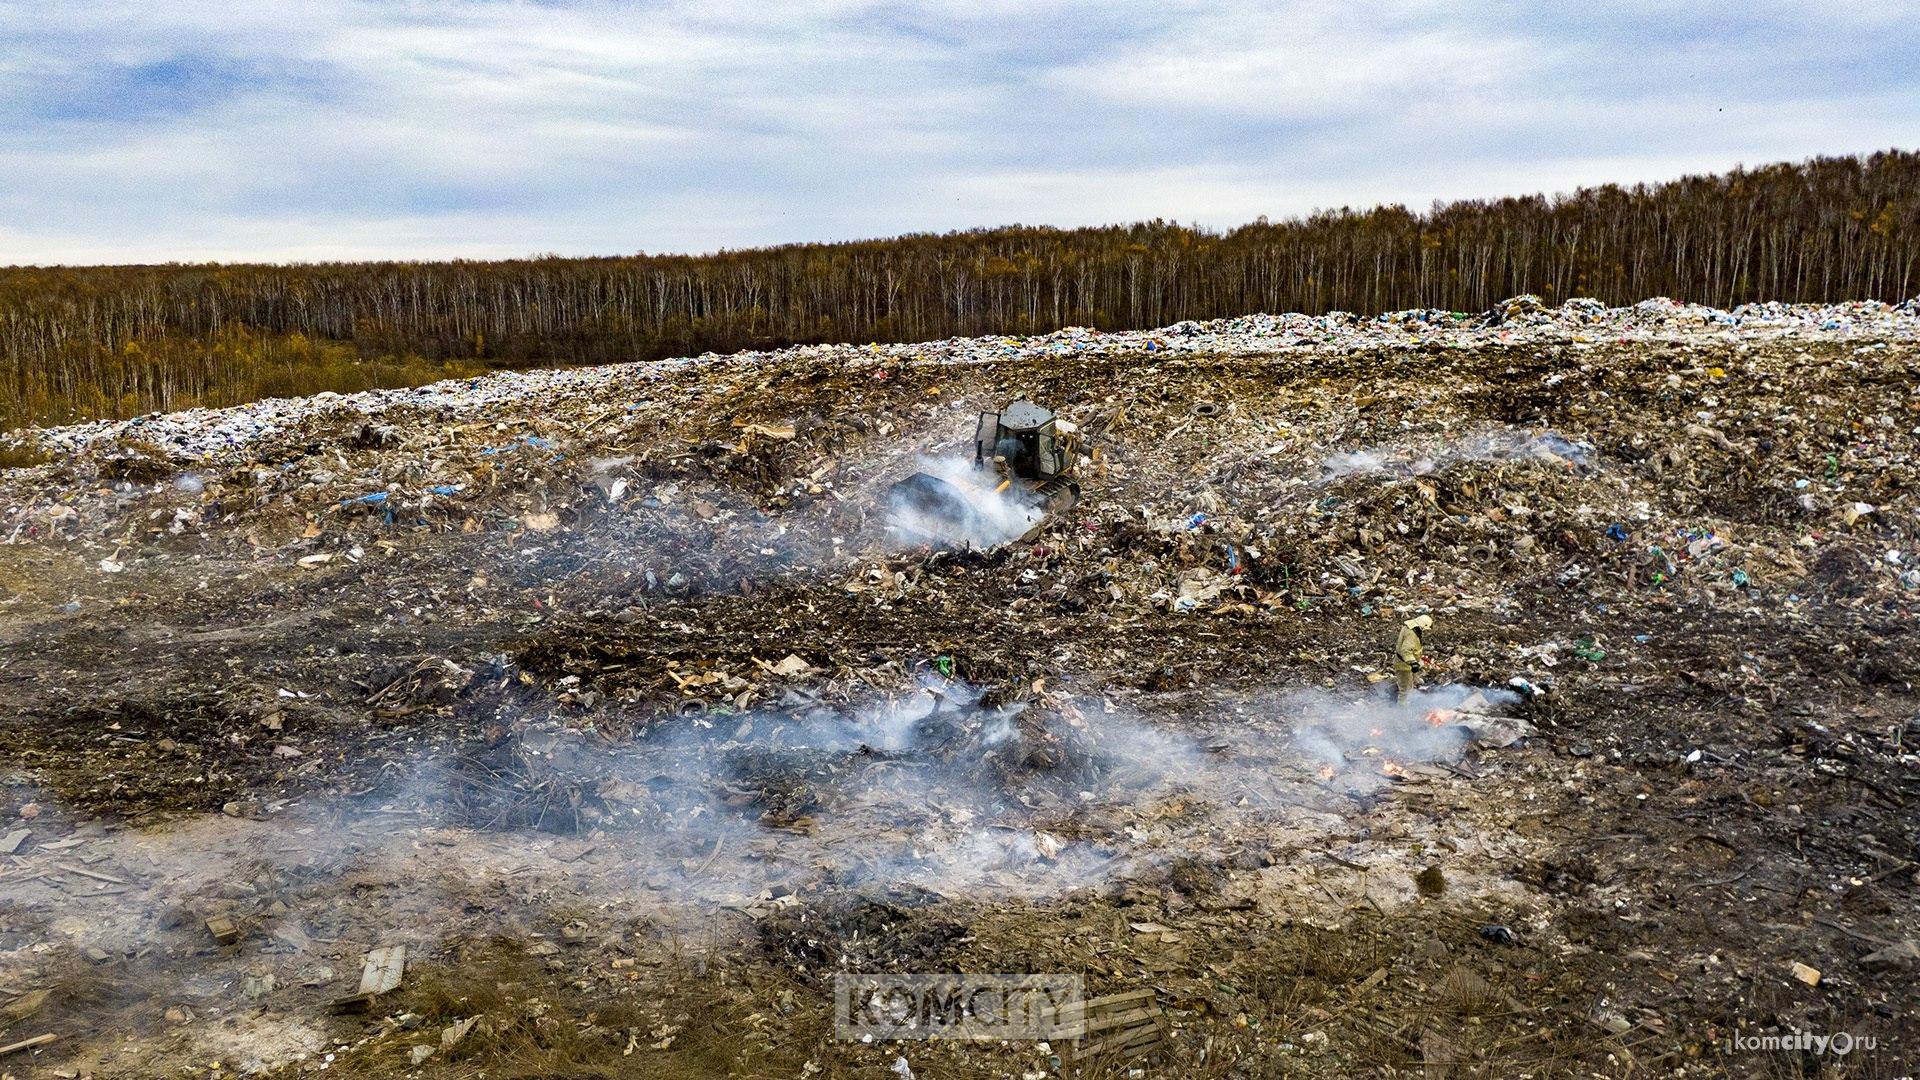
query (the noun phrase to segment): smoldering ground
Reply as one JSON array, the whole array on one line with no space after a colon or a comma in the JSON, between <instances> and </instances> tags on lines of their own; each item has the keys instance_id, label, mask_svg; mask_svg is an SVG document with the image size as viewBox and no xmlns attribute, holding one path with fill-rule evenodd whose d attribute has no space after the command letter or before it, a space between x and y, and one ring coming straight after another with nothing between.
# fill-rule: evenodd
<instances>
[{"instance_id":1,"label":"smoldering ground","mask_svg":"<svg viewBox=\"0 0 1920 1080\"><path fill-rule=\"evenodd\" d=\"M1426 475L1462 461L1505 461L1529 459L1581 470L1594 468L1595 448L1589 443L1567 438L1555 432L1500 428L1423 444L1415 440L1331 454L1320 463L1320 482L1329 482L1353 475L1371 475L1401 477Z\"/></svg>"},{"instance_id":2,"label":"smoldering ground","mask_svg":"<svg viewBox=\"0 0 1920 1080\"><path fill-rule=\"evenodd\" d=\"M1281 689L1214 700L1205 712L1164 713L1093 686L978 686L925 669L886 692L829 704L807 677L793 680L775 704L742 712L692 711L632 726L636 734L609 737L554 700L552 687L525 684L505 657L410 667L389 700L447 701L460 712L483 684L517 688L473 739L428 747L383 771L374 790L254 804L141 829L91 826L66 860L114 882L72 874L0 880L0 919L18 932L0 951L0 983L43 983L50 956L156 997L149 1012L178 1007L205 1019L280 986L322 1001L351 992L367 949L402 942L428 967L442 954L447 926L534 943L565 942L569 926L627 926L694 939L714 907L775 912L804 898L882 896L902 887L964 901L1045 900L1078 891L1168 880L1180 865L1216 865L1263 845L1289 849L1321 843L1367 804L1352 797L1391 782L1361 745L1381 721L1427 726L1422 708L1456 704L1464 692L1437 693L1401 708L1362 686L1298 698ZM1375 742L1410 761L1466 752L1462 738ZM214 945L204 921L228 915L245 935L239 949ZM295 1052L314 1049L320 1027L283 1030ZM195 1023L191 1037L215 1048L223 1028ZM1339 759L1322 752L1321 736L1342 748ZM190 957L192 978L167 978ZM1331 760L1341 767L1331 781L1319 772ZM47 799L48 816L74 816Z\"/></svg>"},{"instance_id":3,"label":"smoldering ground","mask_svg":"<svg viewBox=\"0 0 1920 1080\"><path fill-rule=\"evenodd\" d=\"M1315 765L1317 773L1327 780L1377 784L1407 765L1457 760L1477 744L1504 746L1531 733L1531 725L1515 713L1524 711L1529 697L1509 689L1448 685L1417 689L1402 698L1389 694L1385 683L1365 691L1341 694L1315 688L1282 692L1276 706L1292 719L1292 744L1297 753Z\"/></svg>"},{"instance_id":4,"label":"smoldering ground","mask_svg":"<svg viewBox=\"0 0 1920 1080\"><path fill-rule=\"evenodd\" d=\"M1472 747L1470 732L1431 719L1476 691L1444 686L1396 704L1358 687L1350 695L1286 690L1247 698L1238 708L1263 720L1212 727L1193 717L1148 719L1098 696L1061 694L1018 700L999 690L926 674L914 686L849 708L813 707L671 718L626 741L526 717L490 743L416 761L405 780L372 795L231 808L232 814L181 820L154 828L97 831L85 855L118 869L99 872L135 884L109 889L89 880L0 882L0 903L10 911L33 910L51 895L114 896L103 915L65 924L74 942L128 954L170 937L196 938L203 916L298 880L408 871L388 884L421 913L511 861L584 844L604 845L599 856L580 856L600 896L657 905L742 902L807 888L870 889L905 881L943 894L1046 896L1135 877L1175 858L1214 856L1234 831L1326 829L1351 807L1341 796L1391 783L1391 765L1454 760Z\"/></svg>"},{"instance_id":5,"label":"smoldering ground","mask_svg":"<svg viewBox=\"0 0 1920 1080\"><path fill-rule=\"evenodd\" d=\"M677 899L745 900L768 888L823 884L856 889L907 881L943 894L1043 896L1120 879L1169 858L1210 855L1218 834L1241 825L1298 827L1317 815L1343 813L1342 797L1391 783L1394 767L1458 759L1486 734L1470 723L1521 705L1517 694L1441 687L1396 703L1372 692L1274 691L1249 696L1233 711L1262 717L1255 727L1208 716L1147 717L1097 694L1020 694L924 672L912 686L847 707L798 702L788 707L667 718L620 742L546 723L525 724L477 757L427 770L445 790L414 796L460 825L558 829L625 837L648 889ZM1453 715L1471 697L1476 712Z\"/></svg>"}]
</instances>

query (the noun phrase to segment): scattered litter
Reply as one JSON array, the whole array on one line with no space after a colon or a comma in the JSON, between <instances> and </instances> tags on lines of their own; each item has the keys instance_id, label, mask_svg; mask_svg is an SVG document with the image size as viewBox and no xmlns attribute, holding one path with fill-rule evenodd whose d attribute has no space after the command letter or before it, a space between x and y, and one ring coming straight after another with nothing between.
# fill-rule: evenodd
<instances>
[{"instance_id":1,"label":"scattered litter","mask_svg":"<svg viewBox=\"0 0 1920 1080\"><path fill-rule=\"evenodd\" d=\"M1863 956L1861 965L1869 970L1882 971L1912 971L1920 967L1920 943L1912 939L1906 939Z\"/></svg>"},{"instance_id":2,"label":"scattered litter","mask_svg":"<svg viewBox=\"0 0 1920 1080\"><path fill-rule=\"evenodd\" d=\"M451 1048L457 1045L466 1038L480 1020L479 1015L458 1020L442 1029L440 1037L441 1048Z\"/></svg>"}]
</instances>

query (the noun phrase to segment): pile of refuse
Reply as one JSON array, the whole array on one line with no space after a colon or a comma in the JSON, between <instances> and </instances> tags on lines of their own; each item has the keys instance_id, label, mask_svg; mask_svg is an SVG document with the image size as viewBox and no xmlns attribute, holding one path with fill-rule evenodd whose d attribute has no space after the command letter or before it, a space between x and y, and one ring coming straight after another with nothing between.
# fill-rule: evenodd
<instances>
[{"instance_id":1,"label":"pile of refuse","mask_svg":"<svg viewBox=\"0 0 1920 1080\"><path fill-rule=\"evenodd\" d=\"M1805 334L1892 341L1920 341L1920 297L1895 306L1875 301L1821 305L1766 303L1740 305L1730 310L1654 297L1627 307L1609 307L1591 298L1573 298L1554 308L1529 295L1512 298L1482 314L1418 308L1368 317L1348 313L1255 315L1206 321L1189 321L1154 330L1107 332L1076 326L1039 336L962 338L912 344L816 345L588 368L508 372L411 388L266 400L226 409L205 409L17 432L11 437L61 455L117 443L136 443L179 461L215 460L249 453L249 443L350 416L467 421L528 409L570 405L617 408L647 397L650 386L691 366L749 368L791 361L831 361L865 368L905 364L976 364L1054 356L1103 357L1141 354L1255 356L1294 351L1343 352L1357 350L1707 338L1762 340Z\"/></svg>"},{"instance_id":2,"label":"pile of refuse","mask_svg":"<svg viewBox=\"0 0 1920 1080\"><path fill-rule=\"evenodd\" d=\"M1016 551L1036 602L1094 611L1147 607L1234 615L1333 604L1381 614L1412 604L1501 605L1478 581L1551 568L1558 587L1619 579L1650 587L1737 591L1806 573L1813 555L1899 592L1920 586L1895 475L1909 464L1912 423L1895 399L1862 412L1841 453L1809 416L1806 386L1913 368L1906 346L1920 339L1916 304L1748 305L1729 312L1657 299L1618 309L1576 299L1553 309L1521 296L1482 316L1417 310L1380 316L1253 316L1114 335L1075 328L1031 339L974 339L896 346L822 346L591 369L507 374L407 390L333 395L17 433L62 455L0 484L0 543L77 542L100 574L222 537L313 571L355 565L419 531L513 538L512 583L552 582L591 564L625 574L622 593L748 592L783 574L834 578L848 592L891 603L925 586L919 555L886 543L877 513L887 484L967 446L975 412L1004 400L994 387L1105 371L1115 393L1063 389L1061 415L1100 447L1077 523ZM1797 548L1763 537L1775 525L1801 531ZM1178 446L1205 459L1198 473L1162 451ZM1492 348L1506 367L1483 380Z\"/></svg>"}]
</instances>

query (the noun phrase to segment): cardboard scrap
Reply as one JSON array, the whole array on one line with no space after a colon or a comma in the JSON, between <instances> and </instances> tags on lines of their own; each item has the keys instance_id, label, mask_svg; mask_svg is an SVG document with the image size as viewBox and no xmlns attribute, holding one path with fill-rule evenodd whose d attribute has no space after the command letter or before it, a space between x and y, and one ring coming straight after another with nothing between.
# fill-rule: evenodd
<instances>
[{"instance_id":1,"label":"cardboard scrap","mask_svg":"<svg viewBox=\"0 0 1920 1080\"><path fill-rule=\"evenodd\" d=\"M375 995L388 992L398 987L403 977L408 946L402 944L376 948L367 954L358 993L362 995Z\"/></svg>"}]
</instances>

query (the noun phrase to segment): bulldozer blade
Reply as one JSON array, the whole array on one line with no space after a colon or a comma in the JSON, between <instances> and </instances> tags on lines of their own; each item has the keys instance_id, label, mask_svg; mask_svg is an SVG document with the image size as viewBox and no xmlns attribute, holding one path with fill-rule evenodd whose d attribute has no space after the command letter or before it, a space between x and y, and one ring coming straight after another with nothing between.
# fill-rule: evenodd
<instances>
[{"instance_id":1,"label":"bulldozer blade","mask_svg":"<svg viewBox=\"0 0 1920 1080\"><path fill-rule=\"evenodd\" d=\"M962 487L927 473L916 473L893 485L888 494L888 527L902 538L914 543L930 543L940 546L962 546L992 533L991 526L975 508L968 494Z\"/></svg>"},{"instance_id":2,"label":"bulldozer blade","mask_svg":"<svg viewBox=\"0 0 1920 1080\"><path fill-rule=\"evenodd\" d=\"M1079 485L1067 479L1062 478L1040 485L1031 492L1038 501L1042 511L1034 516L1030 526L1019 538L1024 541L1033 541L1044 531L1050 518L1077 505L1080 495Z\"/></svg>"}]
</instances>

